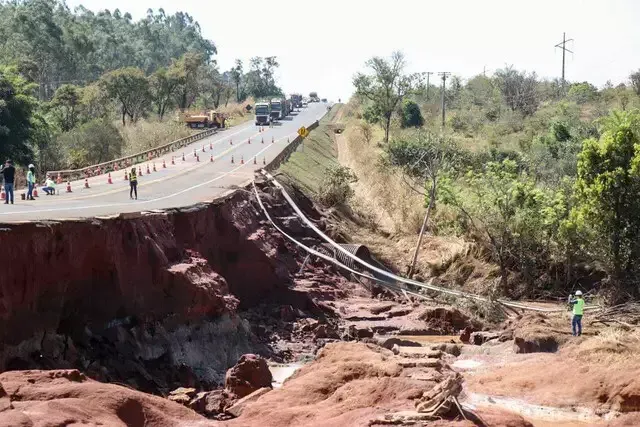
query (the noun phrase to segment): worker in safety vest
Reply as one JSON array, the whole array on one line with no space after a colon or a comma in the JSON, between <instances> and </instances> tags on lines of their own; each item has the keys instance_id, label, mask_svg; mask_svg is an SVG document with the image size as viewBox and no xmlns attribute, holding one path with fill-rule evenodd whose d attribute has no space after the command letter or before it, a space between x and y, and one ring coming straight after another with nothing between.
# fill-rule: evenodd
<instances>
[{"instance_id":1,"label":"worker in safety vest","mask_svg":"<svg viewBox=\"0 0 640 427\"><path fill-rule=\"evenodd\" d=\"M131 170L129 177L130 187L130 199L134 200L134 195L135 193L135 198L137 201L137 188L138 180L135 167L134 166Z\"/></svg>"},{"instance_id":2,"label":"worker in safety vest","mask_svg":"<svg viewBox=\"0 0 640 427\"><path fill-rule=\"evenodd\" d=\"M582 296L583 295L582 291L578 290L575 293L575 299L570 297L569 304L573 307L572 330L573 336L581 336L582 332L582 319L584 310L585 302Z\"/></svg>"}]
</instances>

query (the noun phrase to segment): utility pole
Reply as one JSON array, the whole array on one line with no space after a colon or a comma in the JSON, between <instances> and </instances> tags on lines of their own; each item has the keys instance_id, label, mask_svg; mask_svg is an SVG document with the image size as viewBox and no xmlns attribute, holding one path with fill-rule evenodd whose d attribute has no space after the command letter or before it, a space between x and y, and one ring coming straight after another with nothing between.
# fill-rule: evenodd
<instances>
[{"instance_id":1,"label":"utility pole","mask_svg":"<svg viewBox=\"0 0 640 427\"><path fill-rule=\"evenodd\" d=\"M445 96L446 82L446 78L452 73L448 72L439 72L438 75L440 75L442 79L441 99L442 117L442 126L444 130L445 124Z\"/></svg>"},{"instance_id":2,"label":"utility pole","mask_svg":"<svg viewBox=\"0 0 640 427\"><path fill-rule=\"evenodd\" d=\"M426 100L429 101L429 94L430 88L429 79L431 74L433 74L433 72L426 72L427 78L427 85L426 96Z\"/></svg>"},{"instance_id":3,"label":"utility pole","mask_svg":"<svg viewBox=\"0 0 640 427\"><path fill-rule=\"evenodd\" d=\"M565 56L566 52L569 52L573 54L574 53L570 50L566 48L566 43L569 42L573 41L573 39L566 39L566 33L563 32L563 41L554 46L557 48L561 48L562 50L562 77L561 79L563 92L564 92L565 84Z\"/></svg>"}]
</instances>

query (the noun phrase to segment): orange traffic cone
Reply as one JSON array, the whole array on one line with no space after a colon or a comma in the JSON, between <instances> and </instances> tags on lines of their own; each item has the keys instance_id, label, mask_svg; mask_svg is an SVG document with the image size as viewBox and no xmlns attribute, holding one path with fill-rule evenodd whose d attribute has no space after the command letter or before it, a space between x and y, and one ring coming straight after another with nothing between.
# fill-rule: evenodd
<instances>
[{"instance_id":1,"label":"orange traffic cone","mask_svg":"<svg viewBox=\"0 0 640 427\"><path fill-rule=\"evenodd\" d=\"M200 160L199 155L196 155L196 161L199 162L200 162Z\"/></svg>"},{"instance_id":2,"label":"orange traffic cone","mask_svg":"<svg viewBox=\"0 0 640 427\"><path fill-rule=\"evenodd\" d=\"M272 138L272 143L276 142L275 141L273 135Z\"/></svg>"},{"instance_id":3,"label":"orange traffic cone","mask_svg":"<svg viewBox=\"0 0 640 427\"><path fill-rule=\"evenodd\" d=\"M187 160L185 159L185 155L183 151L182 160L183 161Z\"/></svg>"},{"instance_id":4,"label":"orange traffic cone","mask_svg":"<svg viewBox=\"0 0 640 427\"><path fill-rule=\"evenodd\" d=\"M151 173L149 166L149 164L147 164L146 167L146 173L149 174Z\"/></svg>"},{"instance_id":5,"label":"orange traffic cone","mask_svg":"<svg viewBox=\"0 0 640 427\"><path fill-rule=\"evenodd\" d=\"M162 167L165 168L167 167L166 164L165 160L163 158L163 162Z\"/></svg>"},{"instance_id":6,"label":"orange traffic cone","mask_svg":"<svg viewBox=\"0 0 640 427\"><path fill-rule=\"evenodd\" d=\"M124 180L126 181L130 180L129 179L126 169L124 175Z\"/></svg>"},{"instance_id":7,"label":"orange traffic cone","mask_svg":"<svg viewBox=\"0 0 640 427\"><path fill-rule=\"evenodd\" d=\"M114 171L118 171L118 164L116 163L114 163Z\"/></svg>"},{"instance_id":8,"label":"orange traffic cone","mask_svg":"<svg viewBox=\"0 0 640 427\"><path fill-rule=\"evenodd\" d=\"M56 183L59 184L63 183L62 182L62 178L60 172L57 177Z\"/></svg>"},{"instance_id":9,"label":"orange traffic cone","mask_svg":"<svg viewBox=\"0 0 640 427\"><path fill-rule=\"evenodd\" d=\"M205 145L203 144L202 148L202 152L203 152L207 151L205 149Z\"/></svg>"},{"instance_id":10,"label":"orange traffic cone","mask_svg":"<svg viewBox=\"0 0 640 427\"><path fill-rule=\"evenodd\" d=\"M151 160L152 158L152 154L150 151L148 154L148 160Z\"/></svg>"},{"instance_id":11,"label":"orange traffic cone","mask_svg":"<svg viewBox=\"0 0 640 427\"><path fill-rule=\"evenodd\" d=\"M234 156L232 155L231 159L231 163L234 164L235 163L234 160Z\"/></svg>"},{"instance_id":12,"label":"orange traffic cone","mask_svg":"<svg viewBox=\"0 0 640 427\"><path fill-rule=\"evenodd\" d=\"M138 170L138 176L143 176L142 170L140 165L139 167Z\"/></svg>"},{"instance_id":13,"label":"orange traffic cone","mask_svg":"<svg viewBox=\"0 0 640 427\"><path fill-rule=\"evenodd\" d=\"M263 157L263 165L266 165L266 159L267 158Z\"/></svg>"},{"instance_id":14,"label":"orange traffic cone","mask_svg":"<svg viewBox=\"0 0 640 427\"><path fill-rule=\"evenodd\" d=\"M251 144L251 141L249 137L248 140L248 144Z\"/></svg>"},{"instance_id":15,"label":"orange traffic cone","mask_svg":"<svg viewBox=\"0 0 640 427\"><path fill-rule=\"evenodd\" d=\"M72 191L70 182L69 181L67 182L66 191L67 193L71 193Z\"/></svg>"},{"instance_id":16,"label":"orange traffic cone","mask_svg":"<svg viewBox=\"0 0 640 427\"><path fill-rule=\"evenodd\" d=\"M287 139L287 142L289 145L290 141L289 136Z\"/></svg>"},{"instance_id":17,"label":"orange traffic cone","mask_svg":"<svg viewBox=\"0 0 640 427\"><path fill-rule=\"evenodd\" d=\"M111 175L109 172L108 177L108 184L113 184Z\"/></svg>"},{"instance_id":18,"label":"orange traffic cone","mask_svg":"<svg viewBox=\"0 0 640 427\"><path fill-rule=\"evenodd\" d=\"M241 158L241 162L239 163L244 164L244 160L242 155Z\"/></svg>"},{"instance_id":19,"label":"orange traffic cone","mask_svg":"<svg viewBox=\"0 0 640 427\"><path fill-rule=\"evenodd\" d=\"M38 194L37 188L34 185L33 193L33 197L39 197Z\"/></svg>"},{"instance_id":20,"label":"orange traffic cone","mask_svg":"<svg viewBox=\"0 0 640 427\"><path fill-rule=\"evenodd\" d=\"M214 149L213 148L213 143L210 143L210 150Z\"/></svg>"},{"instance_id":21,"label":"orange traffic cone","mask_svg":"<svg viewBox=\"0 0 640 427\"><path fill-rule=\"evenodd\" d=\"M193 154L195 158L197 155L196 150L194 147Z\"/></svg>"},{"instance_id":22,"label":"orange traffic cone","mask_svg":"<svg viewBox=\"0 0 640 427\"><path fill-rule=\"evenodd\" d=\"M171 164L174 165L175 165L175 160L173 155L172 157Z\"/></svg>"},{"instance_id":23,"label":"orange traffic cone","mask_svg":"<svg viewBox=\"0 0 640 427\"><path fill-rule=\"evenodd\" d=\"M264 138L262 138L261 143L264 144Z\"/></svg>"},{"instance_id":24,"label":"orange traffic cone","mask_svg":"<svg viewBox=\"0 0 640 427\"><path fill-rule=\"evenodd\" d=\"M230 145L233 145L232 140L231 138L229 141Z\"/></svg>"},{"instance_id":25,"label":"orange traffic cone","mask_svg":"<svg viewBox=\"0 0 640 427\"><path fill-rule=\"evenodd\" d=\"M6 199L6 195L4 189L4 185L0 191L0 198L1 200L5 200Z\"/></svg>"},{"instance_id":26,"label":"orange traffic cone","mask_svg":"<svg viewBox=\"0 0 640 427\"><path fill-rule=\"evenodd\" d=\"M257 164L257 159L254 155L254 159L253 164Z\"/></svg>"},{"instance_id":27,"label":"orange traffic cone","mask_svg":"<svg viewBox=\"0 0 640 427\"><path fill-rule=\"evenodd\" d=\"M157 172L156 166L154 161L153 166L153 172Z\"/></svg>"},{"instance_id":28,"label":"orange traffic cone","mask_svg":"<svg viewBox=\"0 0 640 427\"><path fill-rule=\"evenodd\" d=\"M86 179L85 177L85 182L84 184L85 188L90 188L88 181L87 177Z\"/></svg>"},{"instance_id":29,"label":"orange traffic cone","mask_svg":"<svg viewBox=\"0 0 640 427\"><path fill-rule=\"evenodd\" d=\"M214 162L214 158L212 154L210 157L210 162Z\"/></svg>"}]
</instances>

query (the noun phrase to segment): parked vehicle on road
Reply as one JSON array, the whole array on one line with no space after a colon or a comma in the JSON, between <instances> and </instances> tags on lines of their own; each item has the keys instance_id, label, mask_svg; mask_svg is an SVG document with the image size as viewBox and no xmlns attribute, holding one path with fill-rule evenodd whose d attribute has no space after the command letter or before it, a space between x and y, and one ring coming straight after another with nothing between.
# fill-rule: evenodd
<instances>
[{"instance_id":1,"label":"parked vehicle on road","mask_svg":"<svg viewBox=\"0 0 640 427\"><path fill-rule=\"evenodd\" d=\"M259 102L255 104L255 125L268 125L272 122L271 113L271 108L269 102Z\"/></svg>"}]
</instances>

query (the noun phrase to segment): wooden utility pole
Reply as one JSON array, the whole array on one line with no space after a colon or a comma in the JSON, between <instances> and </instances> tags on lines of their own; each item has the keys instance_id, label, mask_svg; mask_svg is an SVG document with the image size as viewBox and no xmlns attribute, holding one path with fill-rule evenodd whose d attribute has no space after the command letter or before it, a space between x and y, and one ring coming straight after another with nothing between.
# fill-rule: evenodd
<instances>
[{"instance_id":1,"label":"wooden utility pole","mask_svg":"<svg viewBox=\"0 0 640 427\"><path fill-rule=\"evenodd\" d=\"M569 42L573 41L573 39L566 39L566 33L563 32L563 41L554 46L557 48L561 48L562 50L562 71L561 78L562 88L564 92L565 84L565 58L566 52L569 52L573 54L574 53L570 50L566 48L566 43Z\"/></svg>"},{"instance_id":2,"label":"wooden utility pole","mask_svg":"<svg viewBox=\"0 0 640 427\"><path fill-rule=\"evenodd\" d=\"M444 129L445 125L445 98L446 82L446 78L452 73L448 72L439 72L438 75L440 75L442 79L441 99L442 117L442 126Z\"/></svg>"}]
</instances>

